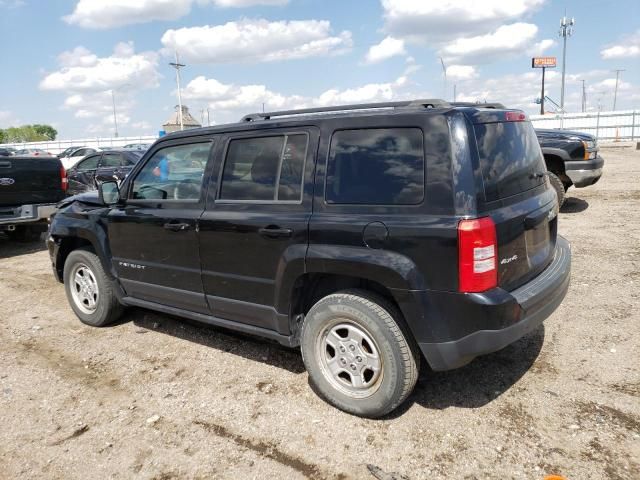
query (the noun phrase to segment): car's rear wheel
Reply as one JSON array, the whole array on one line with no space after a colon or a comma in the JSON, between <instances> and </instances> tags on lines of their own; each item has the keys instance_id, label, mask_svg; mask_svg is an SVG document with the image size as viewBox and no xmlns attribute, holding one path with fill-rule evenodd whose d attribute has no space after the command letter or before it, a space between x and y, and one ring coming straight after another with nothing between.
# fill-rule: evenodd
<instances>
[{"instance_id":1,"label":"car's rear wheel","mask_svg":"<svg viewBox=\"0 0 640 480\"><path fill-rule=\"evenodd\" d=\"M566 197L566 190L564 185L560 178L552 172L547 172L550 183L554 190L556 191L558 199L558 204L560 208L563 204Z\"/></svg>"},{"instance_id":2,"label":"car's rear wheel","mask_svg":"<svg viewBox=\"0 0 640 480\"><path fill-rule=\"evenodd\" d=\"M420 356L417 346L405 325L402 316L395 306L382 297L361 290L351 290L328 295L315 304L308 313L303 324L301 347L304 362L309 374L310 381L316 392L332 405L351 414L374 418L389 413L402 403L412 391L417 380Z\"/></svg>"},{"instance_id":3,"label":"car's rear wheel","mask_svg":"<svg viewBox=\"0 0 640 480\"><path fill-rule=\"evenodd\" d=\"M106 275L97 255L88 249L78 249L70 253L65 262L63 275L66 294L71 307L82 322L92 326L100 327L110 324L119 318L123 311L123 307L118 300L111 281Z\"/></svg>"}]
</instances>

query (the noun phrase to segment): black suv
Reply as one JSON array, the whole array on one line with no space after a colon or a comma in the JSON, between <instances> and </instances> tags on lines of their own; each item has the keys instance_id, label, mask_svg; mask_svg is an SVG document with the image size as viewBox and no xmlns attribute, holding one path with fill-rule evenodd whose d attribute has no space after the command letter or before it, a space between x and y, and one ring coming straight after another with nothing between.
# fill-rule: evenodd
<instances>
[{"instance_id":1,"label":"black suv","mask_svg":"<svg viewBox=\"0 0 640 480\"><path fill-rule=\"evenodd\" d=\"M557 198L547 179L544 161L532 126L521 111L450 105L443 101L425 100L253 114L238 123L175 133L156 141L119 187L115 181L102 183L97 194L85 194L65 200L53 219L47 241L55 275L64 285L73 311L88 325L103 326L119 318L125 306L142 307L273 339L289 347L299 347L313 387L332 405L356 415L376 417L392 411L410 394L417 380L421 352L434 371L464 366L476 356L501 349L541 324L558 307L568 290L570 273L570 246L557 232Z\"/></svg>"}]
</instances>

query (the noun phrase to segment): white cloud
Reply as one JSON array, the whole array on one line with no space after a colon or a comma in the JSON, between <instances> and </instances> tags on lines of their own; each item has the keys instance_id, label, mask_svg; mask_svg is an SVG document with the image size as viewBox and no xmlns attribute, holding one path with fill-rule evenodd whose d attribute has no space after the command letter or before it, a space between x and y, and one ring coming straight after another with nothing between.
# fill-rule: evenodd
<instances>
[{"instance_id":1,"label":"white cloud","mask_svg":"<svg viewBox=\"0 0 640 480\"><path fill-rule=\"evenodd\" d=\"M468 80L477 77L478 75L475 68L469 65L451 65L446 68L447 78L451 80Z\"/></svg>"},{"instance_id":2,"label":"white cloud","mask_svg":"<svg viewBox=\"0 0 640 480\"><path fill-rule=\"evenodd\" d=\"M157 56L154 52L134 53L132 43L118 43L114 49L114 53L108 57L99 58L83 47L77 47L70 52L64 52L58 56L62 68L57 71L47 74L40 84L41 90L57 90L78 92L83 91L91 91L95 92L120 87L127 84L134 85L138 88L152 87L157 85L159 76L157 69Z\"/></svg>"},{"instance_id":3,"label":"white cloud","mask_svg":"<svg viewBox=\"0 0 640 480\"><path fill-rule=\"evenodd\" d=\"M601 50L600 54L603 59L613 59L639 57L640 55L640 29L634 33L623 37L621 43L610 46Z\"/></svg>"},{"instance_id":4,"label":"white cloud","mask_svg":"<svg viewBox=\"0 0 640 480\"><path fill-rule=\"evenodd\" d=\"M379 43L370 47L365 57L365 62L371 64L380 62L388 59L394 56L402 55L406 55L404 40L395 38L390 36L388 36Z\"/></svg>"},{"instance_id":5,"label":"white cloud","mask_svg":"<svg viewBox=\"0 0 640 480\"><path fill-rule=\"evenodd\" d=\"M503 25L494 32L484 35L465 38L459 38L444 46L439 53L448 61L478 64L479 63L487 63L502 58L521 53L530 46L537 33L538 29L536 25L525 23L516 23L509 25Z\"/></svg>"},{"instance_id":6,"label":"white cloud","mask_svg":"<svg viewBox=\"0 0 640 480\"><path fill-rule=\"evenodd\" d=\"M86 28L101 29L106 29L126 25L149 22L156 20L175 20L189 13L193 0L79 0L72 14L62 17L66 22Z\"/></svg>"},{"instance_id":7,"label":"white cloud","mask_svg":"<svg viewBox=\"0 0 640 480\"><path fill-rule=\"evenodd\" d=\"M531 13L543 4L545 0L484 0L480 3L476 0L449 0L433 1L401 0L382 0L385 22L385 31L396 37L414 40L438 40L443 41L485 32L500 25Z\"/></svg>"},{"instance_id":8,"label":"white cloud","mask_svg":"<svg viewBox=\"0 0 640 480\"><path fill-rule=\"evenodd\" d=\"M194 63L217 63L251 61L273 61L343 53L352 47L351 33L345 30L336 36L332 36L330 22L314 20L298 21L282 21L270 22L266 20L250 20L246 19L236 22L229 22L223 25L179 28L166 31L161 40L167 52L178 51L183 58Z\"/></svg>"},{"instance_id":9,"label":"white cloud","mask_svg":"<svg viewBox=\"0 0 640 480\"><path fill-rule=\"evenodd\" d=\"M20 123L19 121L11 111L7 110L0 110L0 128L4 128L16 125Z\"/></svg>"},{"instance_id":10,"label":"white cloud","mask_svg":"<svg viewBox=\"0 0 640 480\"><path fill-rule=\"evenodd\" d=\"M109 135L114 133L104 127L113 123L113 103L115 99L118 125L126 125L130 120L131 111L135 105L136 91L157 86L160 75L158 71L158 55L154 52L135 53L133 42L116 44L112 55L105 57L99 57L81 45L58 56L59 70L46 74L40 83L40 89L50 91L61 91L67 94L61 109L71 111L76 118L85 120L94 119L101 119L102 123L92 123L87 128L88 133L103 133Z\"/></svg>"},{"instance_id":11,"label":"white cloud","mask_svg":"<svg viewBox=\"0 0 640 480\"><path fill-rule=\"evenodd\" d=\"M545 39L537 42L531 46L527 52L531 56L539 56L543 54L548 50L556 46L557 44L555 40L549 39Z\"/></svg>"},{"instance_id":12,"label":"white cloud","mask_svg":"<svg viewBox=\"0 0 640 480\"><path fill-rule=\"evenodd\" d=\"M266 111L321 106L386 101L407 97L406 88L409 84L407 73L392 82L380 83L372 83L353 88L343 89L332 88L323 92L319 96L288 95L270 90L264 85L246 85L224 84L215 79L207 78L203 76L197 77L187 84L182 93L183 99L194 102L202 102L208 104L217 121L236 121L245 114L261 110L264 102Z\"/></svg>"},{"instance_id":13,"label":"white cloud","mask_svg":"<svg viewBox=\"0 0 640 480\"><path fill-rule=\"evenodd\" d=\"M176 20L188 14L196 0L79 0L72 13L63 17L67 23L93 29L105 29L160 20L163 21ZM197 3L203 6L210 4L223 8L234 7L268 6L285 5L289 0L197 0Z\"/></svg>"},{"instance_id":14,"label":"white cloud","mask_svg":"<svg viewBox=\"0 0 640 480\"><path fill-rule=\"evenodd\" d=\"M256 6L282 6L288 4L290 0L210 0L214 5L221 7L234 8L238 8Z\"/></svg>"}]
</instances>

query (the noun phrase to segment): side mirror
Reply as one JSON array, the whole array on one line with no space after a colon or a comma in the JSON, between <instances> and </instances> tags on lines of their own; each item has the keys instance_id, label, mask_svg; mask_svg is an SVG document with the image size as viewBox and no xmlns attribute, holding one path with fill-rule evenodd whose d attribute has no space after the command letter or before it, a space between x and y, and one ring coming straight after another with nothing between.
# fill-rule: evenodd
<instances>
[{"instance_id":1,"label":"side mirror","mask_svg":"<svg viewBox=\"0 0 640 480\"><path fill-rule=\"evenodd\" d=\"M98 188L100 201L104 204L109 206L114 205L118 203L120 199L120 195L119 188L117 182L113 181L107 181L100 184Z\"/></svg>"}]
</instances>

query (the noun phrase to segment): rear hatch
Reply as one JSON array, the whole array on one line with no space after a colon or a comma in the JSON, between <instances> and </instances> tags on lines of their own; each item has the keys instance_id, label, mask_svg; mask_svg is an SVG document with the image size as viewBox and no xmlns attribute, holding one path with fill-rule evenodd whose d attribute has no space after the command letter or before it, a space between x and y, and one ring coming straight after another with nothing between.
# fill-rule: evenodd
<instances>
[{"instance_id":1,"label":"rear hatch","mask_svg":"<svg viewBox=\"0 0 640 480\"><path fill-rule=\"evenodd\" d=\"M10 207L31 204L54 203L64 198L61 175L62 166L59 159L52 157L0 157L0 207Z\"/></svg>"},{"instance_id":2,"label":"rear hatch","mask_svg":"<svg viewBox=\"0 0 640 480\"><path fill-rule=\"evenodd\" d=\"M498 285L508 290L515 289L540 273L553 260L557 231L557 198L547 182L544 159L534 129L523 113L516 111L492 111L490 115L474 115L474 130L481 174L484 187L484 203L481 207L482 212L491 216L496 226L497 246Z\"/></svg>"}]
</instances>

